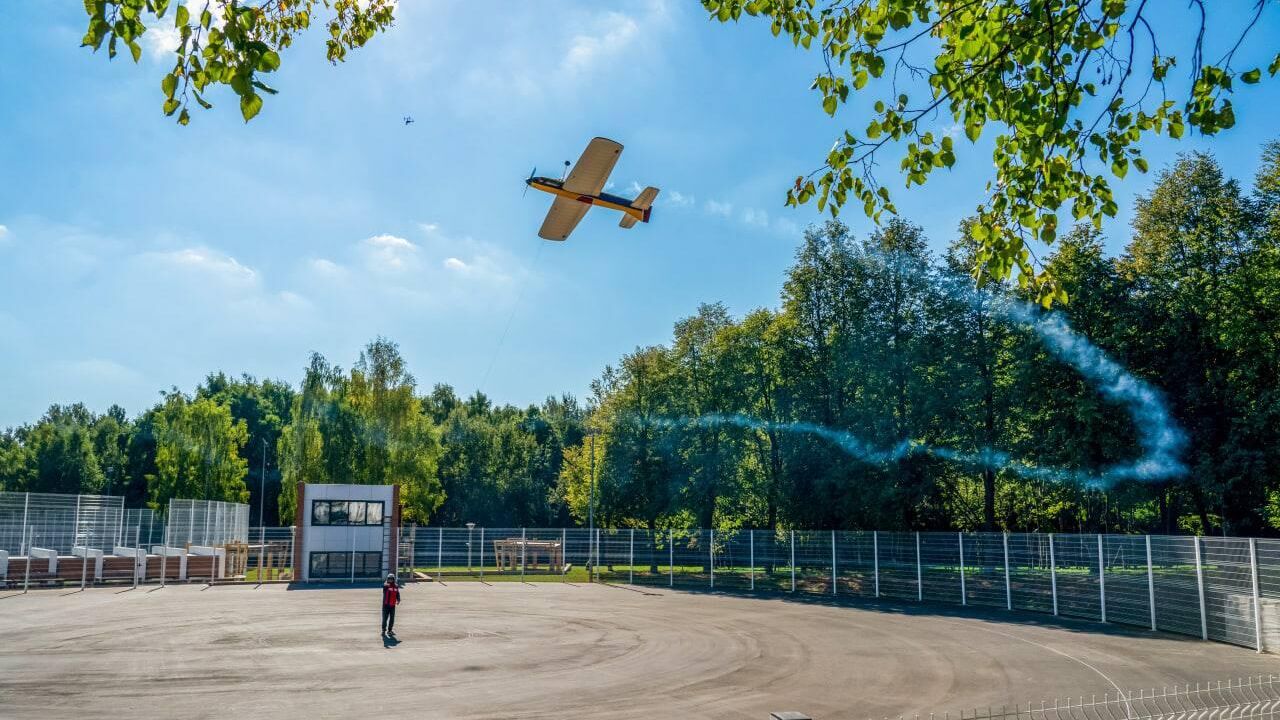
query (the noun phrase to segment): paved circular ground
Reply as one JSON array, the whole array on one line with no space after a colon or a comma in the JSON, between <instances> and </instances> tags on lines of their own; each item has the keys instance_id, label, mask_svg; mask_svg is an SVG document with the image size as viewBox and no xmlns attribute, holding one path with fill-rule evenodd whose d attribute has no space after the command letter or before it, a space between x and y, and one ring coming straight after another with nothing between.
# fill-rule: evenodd
<instances>
[{"instance_id":1,"label":"paved circular ground","mask_svg":"<svg viewBox=\"0 0 1280 720\"><path fill-rule=\"evenodd\" d=\"M1277 658L1244 649L1135 630L1011 613L957 614L942 608L893 603L845 605L609 586L472 582L409 585L397 621L399 644L384 644L378 630L380 590L235 586L33 591L26 595L0 594L0 714L7 718L112 717L124 718L271 717L416 717L463 718L766 718L772 710L800 710L820 720L909 715L1072 696L1279 672Z\"/></svg>"}]
</instances>

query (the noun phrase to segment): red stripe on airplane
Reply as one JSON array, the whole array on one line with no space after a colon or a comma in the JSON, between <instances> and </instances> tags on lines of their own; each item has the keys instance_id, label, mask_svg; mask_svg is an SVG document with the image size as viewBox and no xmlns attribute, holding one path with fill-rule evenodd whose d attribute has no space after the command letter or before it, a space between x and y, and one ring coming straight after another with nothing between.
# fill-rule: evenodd
<instances>
[{"instance_id":1,"label":"red stripe on airplane","mask_svg":"<svg viewBox=\"0 0 1280 720\"><path fill-rule=\"evenodd\" d=\"M593 205L594 198L587 196L579 196L577 199L578 201L589 205Z\"/></svg>"}]
</instances>

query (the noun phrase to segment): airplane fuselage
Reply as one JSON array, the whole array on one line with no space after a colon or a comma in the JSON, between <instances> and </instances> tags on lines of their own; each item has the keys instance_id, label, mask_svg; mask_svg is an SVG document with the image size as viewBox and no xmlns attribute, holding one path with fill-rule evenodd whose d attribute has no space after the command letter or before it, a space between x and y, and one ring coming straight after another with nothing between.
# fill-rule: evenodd
<instances>
[{"instance_id":1,"label":"airplane fuselage","mask_svg":"<svg viewBox=\"0 0 1280 720\"><path fill-rule=\"evenodd\" d=\"M564 189L562 181L545 177L531 177L526 180L527 185L535 189L589 205L616 210L633 217L637 220L648 223L649 215L648 208L637 208L632 205L632 201L622 197L602 192L598 195L584 195Z\"/></svg>"}]
</instances>

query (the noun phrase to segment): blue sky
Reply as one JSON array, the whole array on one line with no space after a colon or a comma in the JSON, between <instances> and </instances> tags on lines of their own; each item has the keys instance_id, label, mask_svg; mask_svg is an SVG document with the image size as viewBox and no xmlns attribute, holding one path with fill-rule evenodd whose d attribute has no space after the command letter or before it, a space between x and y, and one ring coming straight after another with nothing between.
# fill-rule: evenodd
<instances>
[{"instance_id":1,"label":"blue sky","mask_svg":"<svg viewBox=\"0 0 1280 720\"><path fill-rule=\"evenodd\" d=\"M182 129L160 114L164 33L148 33L143 61L107 60L78 47L86 22L79 2L0 3L0 427L36 419L50 403L83 400L99 412L114 402L137 414L170 385L189 390L212 369L297 381L312 350L348 367L366 342L380 334L398 342L421 386L447 381L464 394L480 388L497 401L524 404L564 391L582 396L603 367L637 346L666 341L673 323L705 301L724 301L735 314L775 304L802 227L817 217L812 209L781 206L788 180L814 169L867 96L832 120L808 88L821 57L772 38L762 24L709 24L697 3L655 0L632 3L505 3L500 12L458 2L403 1L395 28L336 67L326 64L317 32L293 46L271 83L281 90L247 126L226 94ZM650 184L663 188L651 225L621 231L616 213L591 212L566 244L545 243L535 236L550 198L521 190L531 167L553 176L597 134L627 146L613 176L615 192ZM903 215L925 227L936 250L946 246L958 222L980 201L990 162L989 133L949 172L895 198ZM1153 143L1147 150L1154 171L1181 149L1211 148L1231 174L1249 181L1262 143L1280 135L1274 112L1280 93L1273 81L1238 95L1238 127L1216 139ZM1132 175L1117 187L1123 214L1107 228L1111 250L1123 248L1132 198L1149 187L1150 177ZM1240 53L1239 67L1266 65L1264 38L1280 34L1274 10ZM851 211L845 218L861 234L870 222Z\"/></svg>"}]
</instances>

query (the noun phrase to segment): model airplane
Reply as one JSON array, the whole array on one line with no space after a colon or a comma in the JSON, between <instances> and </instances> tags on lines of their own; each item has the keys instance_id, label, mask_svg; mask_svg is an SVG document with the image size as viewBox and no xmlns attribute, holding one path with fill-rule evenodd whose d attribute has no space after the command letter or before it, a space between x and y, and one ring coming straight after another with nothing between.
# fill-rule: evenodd
<instances>
[{"instance_id":1,"label":"model airplane","mask_svg":"<svg viewBox=\"0 0 1280 720\"><path fill-rule=\"evenodd\" d=\"M606 182L623 149L622 145L609 139L597 137L592 140L577 162L562 180L536 176L536 168L526 181L526 185L556 196L538 234L542 239L565 241L592 205L620 211L624 214L620 224L622 228L631 228L638 222L649 222L653 202L659 192L657 188L647 187L633 200L602 192Z\"/></svg>"}]
</instances>

